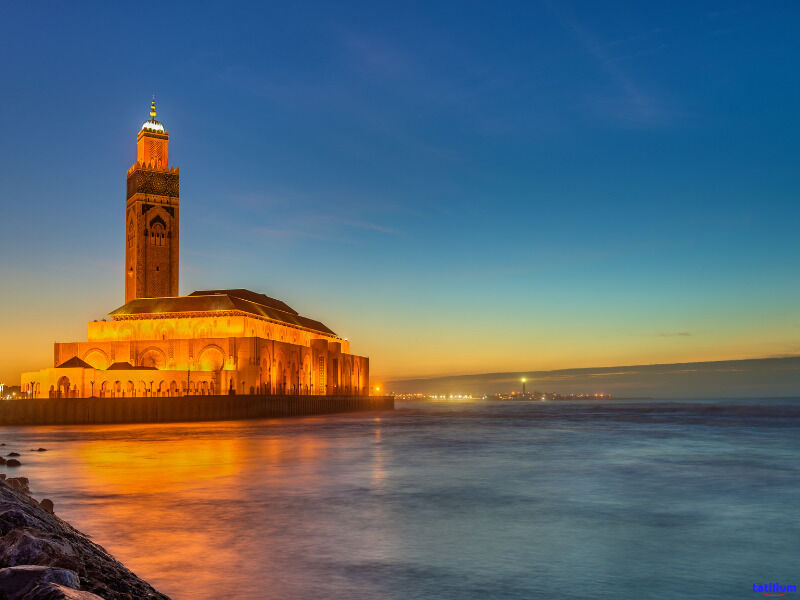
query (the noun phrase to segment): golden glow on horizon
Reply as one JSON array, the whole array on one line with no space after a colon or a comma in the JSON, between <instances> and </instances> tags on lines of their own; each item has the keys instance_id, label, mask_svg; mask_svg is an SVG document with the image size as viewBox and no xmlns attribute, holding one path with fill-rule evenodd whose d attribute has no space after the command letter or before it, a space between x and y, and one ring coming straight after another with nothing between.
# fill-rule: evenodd
<instances>
[{"instance_id":1,"label":"golden glow on horizon","mask_svg":"<svg viewBox=\"0 0 800 600\"><path fill-rule=\"evenodd\" d=\"M735 360L796 355L792 348L795 340L777 340L773 339L727 340L726 344L717 345L709 341L688 344L684 347L648 348L623 344L596 347L591 343L560 348L554 343L548 346L548 353L541 353L524 345L510 345L507 350L478 357L472 351L464 352L458 349L440 354L426 352L424 348L387 347L377 342L375 347L363 341L355 351L362 349L371 355L371 374L376 379L386 380L435 376L588 368L602 368L619 366ZM12 323L7 337L15 342L0 344L0 381L10 385L19 385L21 373L39 368L45 364L52 364L52 338L68 339L78 337L70 333L51 333L59 331L71 332L73 328L61 321L33 334L20 325L18 333L14 333L17 323Z\"/></svg>"},{"instance_id":2,"label":"golden glow on horizon","mask_svg":"<svg viewBox=\"0 0 800 600\"><path fill-rule=\"evenodd\" d=\"M561 336L546 332L531 338L527 328L519 332L497 330L495 337L484 337L479 353L475 351L474 341L466 331L441 329L449 335L447 342L427 341L425 331L403 326L394 331L364 323L362 332L352 332L359 341L352 351L357 354L369 354L371 377L377 381L405 378L500 372L523 372L578 368L597 368L630 365L734 360L793 355L797 355L796 326L794 315L776 312L765 315L756 315L748 321L709 317L705 328L695 335L667 337L643 334L641 325L634 324L615 333L596 325L584 332L565 328ZM19 385L21 372L40 368L53 362L52 340L79 339L85 335L86 321L114 305L106 297L87 308L85 293L76 291L56 306L39 298L10 298L7 308L7 318L3 324L3 339L0 345L0 381L13 385ZM21 288L37 286L37 282L22 274ZM60 285L69 286L69 281L59 280ZM647 331L659 330L652 324ZM105 273L95 283L106 279Z\"/></svg>"},{"instance_id":3,"label":"golden glow on horizon","mask_svg":"<svg viewBox=\"0 0 800 600\"><path fill-rule=\"evenodd\" d=\"M417 331L414 337L383 339L368 332L359 334L359 347L368 348L371 358L371 376L377 380L434 377L452 375L523 372L659 364L722 361L797 355L796 323L787 321L787 316L773 314L756 321L712 324L711 320L703 331L691 336L665 336L623 331L616 333L604 331L575 332L565 329L563 335L542 335L528 339L526 332L482 338L479 351L475 351L475 342L466 331L448 331L448 343L419 343L423 339Z\"/></svg>"}]
</instances>

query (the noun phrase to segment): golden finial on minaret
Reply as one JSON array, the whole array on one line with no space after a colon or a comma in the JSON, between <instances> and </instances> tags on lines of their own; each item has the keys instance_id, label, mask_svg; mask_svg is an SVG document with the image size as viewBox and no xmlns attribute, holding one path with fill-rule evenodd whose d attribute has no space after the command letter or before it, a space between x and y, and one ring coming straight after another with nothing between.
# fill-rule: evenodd
<instances>
[{"instance_id":1,"label":"golden finial on minaret","mask_svg":"<svg viewBox=\"0 0 800 600\"><path fill-rule=\"evenodd\" d=\"M155 97L153 93L153 96L151 106L150 115L152 120L155 120L156 116Z\"/></svg>"}]
</instances>

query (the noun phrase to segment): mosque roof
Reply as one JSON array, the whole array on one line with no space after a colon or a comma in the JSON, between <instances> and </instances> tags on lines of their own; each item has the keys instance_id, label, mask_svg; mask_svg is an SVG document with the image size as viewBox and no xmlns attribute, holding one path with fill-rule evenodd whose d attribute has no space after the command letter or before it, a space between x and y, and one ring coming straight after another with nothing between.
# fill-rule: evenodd
<instances>
[{"instance_id":1,"label":"mosque roof","mask_svg":"<svg viewBox=\"0 0 800 600\"><path fill-rule=\"evenodd\" d=\"M232 296L252 302L277 309L291 314L298 315L298 312L288 305L281 301L263 294L244 289L225 289L221 290L214 290L196 291L190 294L190 296L227 295Z\"/></svg>"},{"instance_id":2,"label":"mosque roof","mask_svg":"<svg viewBox=\"0 0 800 600\"><path fill-rule=\"evenodd\" d=\"M73 357L59 365L55 368L87 368L92 369L92 366L76 356Z\"/></svg>"},{"instance_id":3,"label":"mosque roof","mask_svg":"<svg viewBox=\"0 0 800 600\"><path fill-rule=\"evenodd\" d=\"M158 121L150 119L142 124L141 130L147 130L159 132L165 132L163 125Z\"/></svg>"},{"instance_id":4,"label":"mosque roof","mask_svg":"<svg viewBox=\"0 0 800 600\"><path fill-rule=\"evenodd\" d=\"M157 370L157 367L147 366L135 366L128 362L116 362L108 366L106 370Z\"/></svg>"},{"instance_id":5,"label":"mosque roof","mask_svg":"<svg viewBox=\"0 0 800 600\"><path fill-rule=\"evenodd\" d=\"M229 290L217 290L197 291L187 296L150 298L139 298L132 300L109 314L112 318L170 313L197 313L238 311L295 326L335 336L335 333L321 322L299 315L296 311L283 302L262 294L242 289L231 289Z\"/></svg>"}]
</instances>

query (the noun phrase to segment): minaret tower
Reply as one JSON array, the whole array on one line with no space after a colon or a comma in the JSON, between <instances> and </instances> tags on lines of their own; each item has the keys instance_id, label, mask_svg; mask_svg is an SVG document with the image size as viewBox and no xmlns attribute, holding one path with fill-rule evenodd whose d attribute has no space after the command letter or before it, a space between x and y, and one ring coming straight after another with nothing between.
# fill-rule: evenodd
<instances>
[{"instance_id":1,"label":"minaret tower","mask_svg":"<svg viewBox=\"0 0 800 600\"><path fill-rule=\"evenodd\" d=\"M125 290L125 303L137 298L148 298L178 295L179 262L179 169L170 167L168 160L169 134L157 119L154 95L150 112L150 119L143 124L137 136L137 156L135 164L127 171Z\"/></svg>"}]
</instances>

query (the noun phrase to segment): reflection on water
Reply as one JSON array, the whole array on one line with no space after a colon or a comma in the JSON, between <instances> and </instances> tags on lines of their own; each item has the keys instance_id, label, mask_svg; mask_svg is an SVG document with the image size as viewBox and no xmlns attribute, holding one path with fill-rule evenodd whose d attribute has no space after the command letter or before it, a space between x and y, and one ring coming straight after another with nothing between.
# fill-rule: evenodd
<instances>
[{"instance_id":1,"label":"reflection on water","mask_svg":"<svg viewBox=\"0 0 800 600\"><path fill-rule=\"evenodd\" d=\"M394 414L357 414L286 420L160 425L0 429L0 440L23 453L21 474L29 477L35 498L52 497L58 513L106 547L135 572L177 600L201 599L432 598L729 598L752 594L752 584L773 581L796 583L796 558L800 549L800 521L795 518L800 499L800 405L773 402L769 405L617 403L604 405L515 403L404 404ZM44 454L27 452L40 445L50 449Z\"/></svg>"}]
</instances>

